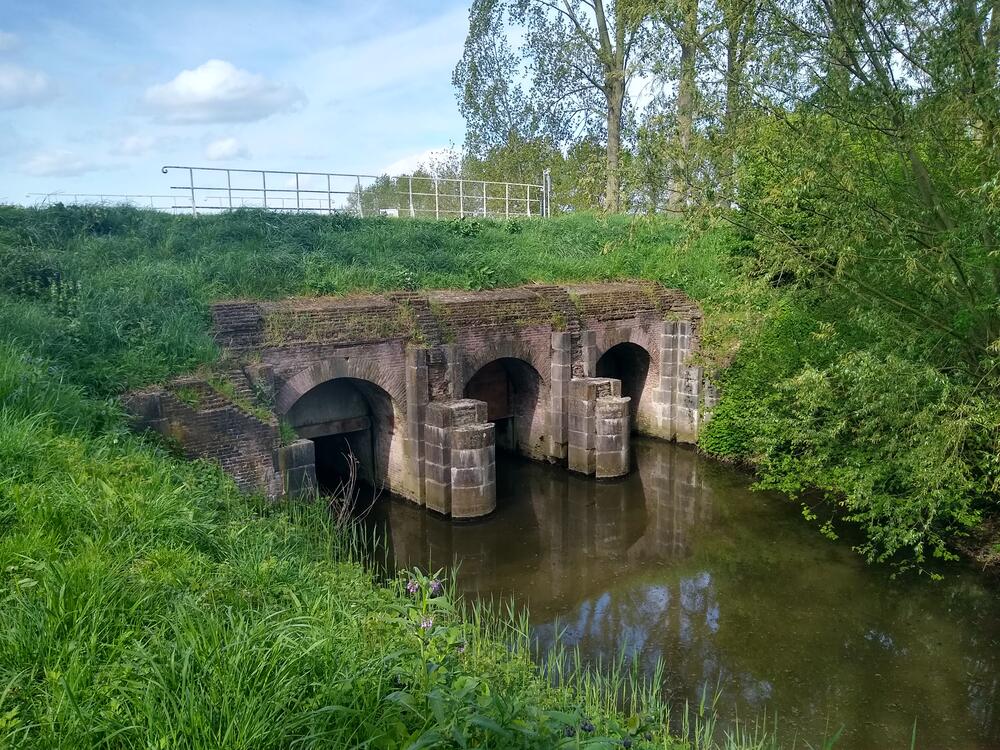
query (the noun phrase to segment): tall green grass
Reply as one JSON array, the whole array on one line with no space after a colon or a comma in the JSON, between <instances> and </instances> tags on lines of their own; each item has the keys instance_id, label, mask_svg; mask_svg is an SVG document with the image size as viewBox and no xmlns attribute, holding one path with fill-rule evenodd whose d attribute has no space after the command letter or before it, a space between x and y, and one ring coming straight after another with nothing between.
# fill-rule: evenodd
<instances>
[{"instance_id":1,"label":"tall green grass","mask_svg":"<svg viewBox=\"0 0 1000 750\"><path fill-rule=\"evenodd\" d=\"M175 216L121 207L62 207L28 209L0 206L0 330L63 369L64 377L101 393L113 393L211 362L217 355L209 335L209 303L219 298L273 298L288 295L340 294L437 287L478 289L538 282L569 282L641 277L684 288L700 299L732 287L734 278L725 246L710 235L691 246L677 223L658 218L567 216L549 220L495 221L442 221L288 215L246 210L206 217Z\"/></svg>"}]
</instances>

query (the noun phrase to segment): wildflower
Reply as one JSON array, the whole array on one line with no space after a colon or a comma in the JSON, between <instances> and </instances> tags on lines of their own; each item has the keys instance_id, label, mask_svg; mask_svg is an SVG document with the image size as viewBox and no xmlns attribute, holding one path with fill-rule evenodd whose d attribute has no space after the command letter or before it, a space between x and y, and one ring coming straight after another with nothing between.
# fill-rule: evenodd
<instances>
[{"instance_id":1,"label":"wildflower","mask_svg":"<svg viewBox=\"0 0 1000 750\"><path fill-rule=\"evenodd\" d=\"M433 625L433 618L429 617L423 619L420 624L420 627L426 631L430 629Z\"/></svg>"},{"instance_id":2,"label":"wildflower","mask_svg":"<svg viewBox=\"0 0 1000 750\"><path fill-rule=\"evenodd\" d=\"M459 643L456 648L457 653L462 654L466 651L466 645L463 641L463 643Z\"/></svg>"},{"instance_id":3,"label":"wildflower","mask_svg":"<svg viewBox=\"0 0 1000 750\"><path fill-rule=\"evenodd\" d=\"M432 597L440 596L443 592L443 584L441 580L434 578L430 583L430 593Z\"/></svg>"},{"instance_id":4,"label":"wildflower","mask_svg":"<svg viewBox=\"0 0 1000 750\"><path fill-rule=\"evenodd\" d=\"M622 747L627 750L632 747L632 739L627 736L622 739Z\"/></svg>"},{"instance_id":5,"label":"wildflower","mask_svg":"<svg viewBox=\"0 0 1000 750\"><path fill-rule=\"evenodd\" d=\"M419 583L414 579L410 579L406 586L406 589L409 594L414 595L419 591Z\"/></svg>"},{"instance_id":6,"label":"wildflower","mask_svg":"<svg viewBox=\"0 0 1000 750\"><path fill-rule=\"evenodd\" d=\"M576 730L571 726L567 726L564 731L564 735L569 738L575 736Z\"/></svg>"},{"instance_id":7,"label":"wildflower","mask_svg":"<svg viewBox=\"0 0 1000 750\"><path fill-rule=\"evenodd\" d=\"M595 728L593 724L589 719L585 719L581 724L582 731L589 733L593 732Z\"/></svg>"}]
</instances>

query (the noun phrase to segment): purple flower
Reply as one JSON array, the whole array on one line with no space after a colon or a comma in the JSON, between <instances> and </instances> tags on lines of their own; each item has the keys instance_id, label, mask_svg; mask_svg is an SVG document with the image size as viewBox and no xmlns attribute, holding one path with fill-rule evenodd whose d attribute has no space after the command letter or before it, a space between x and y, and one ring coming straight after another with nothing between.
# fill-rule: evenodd
<instances>
[{"instance_id":1,"label":"purple flower","mask_svg":"<svg viewBox=\"0 0 1000 750\"><path fill-rule=\"evenodd\" d=\"M420 627L426 631L430 629L433 625L433 618L429 617L423 619L420 624Z\"/></svg>"},{"instance_id":2,"label":"purple flower","mask_svg":"<svg viewBox=\"0 0 1000 750\"><path fill-rule=\"evenodd\" d=\"M595 727L593 723L588 719L585 719L581 724L581 729L585 732L590 733L594 731Z\"/></svg>"},{"instance_id":3,"label":"purple flower","mask_svg":"<svg viewBox=\"0 0 1000 750\"><path fill-rule=\"evenodd\" d=\"M410 579L406 586L406 589L409 594L414 595L419 591L419 583L414 579Z\"/></svg>"},{"instance_id":4,"label":"purple flower","mask_svg":"<svg viewBox=\"0 0 1000 750\"><path fill-rule=\"evenodd\" d=\"M435 578L430 583L430 590L431 596L435 597L440 596L443 592L443 582Z\"/></svg>"}]
</instances>

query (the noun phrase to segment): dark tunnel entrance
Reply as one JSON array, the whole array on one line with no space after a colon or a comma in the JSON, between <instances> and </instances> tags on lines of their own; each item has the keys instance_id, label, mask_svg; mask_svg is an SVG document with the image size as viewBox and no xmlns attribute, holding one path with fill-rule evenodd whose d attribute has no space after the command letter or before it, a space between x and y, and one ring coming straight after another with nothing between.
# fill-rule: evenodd
<instances>
[{"instance_id":1,"label":"dark tunnel entrance","mask_svg":"<svg viewBox=\"0 0 1000 750\"><path fill-rule=\"evenodd\" d=\"M644 348L628 341L609 348L598 360L596 368L597 376L615 378L621 380L621 394L631 398L630 407L631 432L638 432L638 415L650 365L650 356Z\"/></svg>"},{"instance_id":2,"label":"dark tunnel entrance","mask_svg":"<svg viewBox=\"0 0 1000 750\"><path fill-rule=\"evenodd\" d=\"M530 455L531 429L536 410L541 382L541 378L533 367L525 361L514 358L502 358L493 361L479 369L466 385L463 393L464 397L484 401L487 405L487 419L495 424L495 446L499 450Z\"/></svg>"},{"instance_id":3,"label":"dark tunnel entrance","mask_svg":"<svg viewBox=\"0 0 1000 750\"><path fill-rule=\"evenodd\" d=\"M320 384L303 395L285 415L286 422L291 425L299 437L311 439L314 443L317 481L322 492L330 494L346 494L352 479L356 480L355 493L364 485L379 492L386 484L390 447L393 429L393 411L391 398L383 389L367 381L351 378L338 378Z\"/></svg>"}]
</instances>

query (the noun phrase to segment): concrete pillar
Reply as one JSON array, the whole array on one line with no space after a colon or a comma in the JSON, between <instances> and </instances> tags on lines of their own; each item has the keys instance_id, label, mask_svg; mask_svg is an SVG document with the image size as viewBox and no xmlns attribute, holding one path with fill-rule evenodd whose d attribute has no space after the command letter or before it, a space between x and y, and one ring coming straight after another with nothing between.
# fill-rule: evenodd
<instances>
[{"instance_id":1,"label":"concrete pillar","mask_svg":"<svg viewBox=\"0 0 1000 750\"><path fill-rule=\"evenodd\" d=\"M302 439L287 445L279 447L275 452L274 463L282 482L283 495L295 497L313 496L317 490L317 483L315 467L315 446L312 440Z\"/></svg>"},{"instance_id":2,"label":"concrete pillar","mask_svg":"<svg viewBox=\"0 0 1000 750\"><path fill-rule=\"evenodd\" d=\"M568 429L568 466L570 470L589 475L595 475L597 471L598 437L598 404L603 403L601 412L604 419L608 420L604 427L606 431L602 444L602 451L609 454L606 458L606 470L610 472L618 471L615 467L622 461L621 450L627 459L629 434L627 409L630 399L621 397L621 381L613 378L575 378L570 381ZM626 410L623 423L621 416L621 407ZM619 455L615 460L609 455L617 451ZM621 473L609 473L605 476L619 476Z\"/></svg>"},{"instance_id":3,"label":"concrete pillar","mask_svg":"<svg viewBox=\"0 0 1000 750\"><path fill-rule=\"evenodd\" d=\"M548 418L549 441L548 452L550 458L561 460L567 458L567 425L569 390L569 385L572 378L572 334L568 332L552 332L551 337L550 395Z\"/></svg>"},{"instance_id":4,"label":"concrete pillar","mask_svg":"<svg viewBox=\"0 0 1000 750\"><path fill-rule=\"evenodd\" d=\"M626 475L630 467L630 428L629 411L630 397L603 396L596 399L595 410L596 433L595 444L595 473L597 478L612 478Z\"/></svg>"},{"instance_id":5,"label":"concrete pillar","mask_svg":"<svg viewBox=\"0 0 1000 750\"><path fill-rule=\"evenodd\" d=\"M660 350L660 383L654 394L654 399L657 406L657 423L662 437L690 443L696 442L699 428L702 368L686 364L692 350L692 327L690 321L666 321L661 335Z\"/></svg>"},{"instance_id":6,"label":"concrete pillar","mask_svg":"<svg viewBox=\"0 0 1000 750\"><path fill-rule=\"evenodd\" d=\"M473 518L489 514L496 508L495 436L493 423L475 423L451 428L451 514L453 518Z\"/></svg>"},{"instance_id":7,"label":"concrete pillar","mask_svg":"<svg viewBox=\"0 0 1000 750\"><path fill-rule=\"evenodd\" d=\"M427 507L442 514L458 518L471 518L487 514L496 507L495 460L495 436L493 424L486 421L487 407L485 402L472 399L457 399L446 401L431 402L426 406L424 495Z\"/></svg>"},{"instance_id":8,"label":"concrete pillar","mask_svg":"<svg viewBox=\"0 0 1000 750\"><path fill-rule=\"evenodd\" d=\"M596 331L586 330L580 332L579 336L582 360L583 364L583 373L585 378L592 378L596 377L597 350L596 343Z\"/></svg>"},{"instance_id":9,"label":"concrete pillar","mask_svg":"<svg viewBox=\"0 0 1000 750\"><path fill-rule=\"evenodd\" d=\"M440 346L446 362L446 373L447 391L450 398L455 399L462 398L461 387L462 389L462 367L457 348L453 343Z\"/></svg>"},{"instance_id":10,"label":"concrete pillar","mask_svg":"<svg viewBox=\"0 0 1000 750\"><path fill-rule=\"evenodd\" d=\"M403 440L404 454L407 465L407 469L403 480L408 490L408 496L421 505L425 504L425 449L424 428L426 421L426 411L429 398L427 348L410 347L406 350L405 369L406 403L406 422Z\"/></svg>"}]
</instances>

